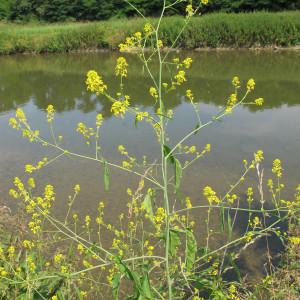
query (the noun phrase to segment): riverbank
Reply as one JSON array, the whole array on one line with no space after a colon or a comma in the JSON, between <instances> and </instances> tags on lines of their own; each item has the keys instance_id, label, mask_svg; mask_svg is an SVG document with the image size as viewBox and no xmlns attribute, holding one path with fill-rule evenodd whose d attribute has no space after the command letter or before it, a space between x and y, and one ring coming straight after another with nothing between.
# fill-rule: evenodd
<instances>
[{"instance_id":1,"label":"riverbank","mask_svg":"<svg viewBox=\"0 0 300 300\"><path fill-rule=\"evenodd\" d=\"M294 48L299 49L300 41L300 11L291 12L269 13L265 12L232 14L217 13L193 18L179 40L178 47L184 49L197 49L252 48L250 49L265 48L277 49ZM125 37L142 29L145 23L144 19L136 19L126 20L122 19L102 22L49 24L29 24L21 25L0 23L0 54L33 53L46 53L80 51L91 51L107 49L116 50ZM166 17L161 27L161 33L166 47L170 47L186 21L183 17ZM150 19L151 23L156 24L156 19Z\"/></svg>"}]
</instances>

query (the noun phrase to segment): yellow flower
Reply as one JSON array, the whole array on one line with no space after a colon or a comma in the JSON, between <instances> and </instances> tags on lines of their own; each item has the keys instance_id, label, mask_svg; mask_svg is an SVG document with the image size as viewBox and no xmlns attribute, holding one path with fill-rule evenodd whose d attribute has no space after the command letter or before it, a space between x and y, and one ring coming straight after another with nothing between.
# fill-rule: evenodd
<instances>
[{"instance_id":1,"label":"yellow flower","mask_svg":"<svg viewBox=\"0 0 300 300\"><path fill-rule=\"evenodd\" d=\"M149 92L152 97L156 99L158 98L158 93L156 88L154 87L150 87Z\"/></svg>"},{"instance_id":2,"label":"yellow flower","mask_svg":"<svg viewBox=\"0 0 300 300\"><path fill-rule=\"evenodd\" d=\"M187 58L182 62L185 68L188 69L190 68L193 61L192 58L189 57Z\"/></svg>"},{"instance_id":3,"label":"yellow flower","mask_svg":"<svg viewBox=\"0 0 300 300\"><path fill-rule=\"evenodd\" d=\"M14 257L15 251L15 247L14 246L10 246L7 250L8 254L9 259L10 258Z\"/></svg>"},{"instance_id":4,"label":"yellow flower","mask_svg":"<svg viewBox=\"0 0 300 300\"><path fill-rule=\"evenodd\" d=\"M237 88L241 87L240 86L240 81L239 77L235 76L232 81L233 86Z\"/></svg>"},{"instance_id":5,"label":"yellow flower","mask_svg":"<svg viewBox=\"0 0 300 300\"><path fill-rule=\"evenodd\" d=\"M190 197L186 197L186 207L189 209L193 207L191 202Z\"/></svg>"},{"instance_id":6,"label":"yellow flower","mask_svg":"<svg viewBox=\"0 0 300 300\"><path fill-rule=\"evenodd\" d=\"M231 113L232 112L232 108L234 107L237 102L237 94L234 93L233 95L232 93L227 103L226 110L227 113Z\"/></svg>"},{"instance_id":7,"label":"yellow flower","mask_svg":"<svg viewBox=\"0 0 300 300\"><path fill-rule=\"evenodd\" d=\"M187 16L192 16L194 14L194 10L192 5L190 4L186 6L186 10L185 10L187 14Z\"/></svg>"},{"instance_id":8,"label":"yellow flower","mask_svg":"<svg viewBox=\"0 0 300 300\"><path fill-rule=\"evenodd\" d=\"M221 202L221 200L217 197L216 192L210 187L208 186L204 188L203 193L203 194L207 199L210 205L214 204L212 203L220 204Z\"/></svg>"},{"instance_id":9,"label":"yellow flower","mask_svg":"<svg viewBox=\"0 0 300 300\"><path fill-rule=\"evenodd\" d=\"M149 113L147 112L138 112L136 116L136 120L138 121L142 121L143 119L148 117L149 115Z\"/></svg>"},{"instance_id":10,"label":"yellow flower","mask_svg":"<svg viewBox=\"0 0 300 300\"><path fill-rule=\"evenodd\" d=\"M54 119L55 110L53 106L54 105L48 105L47 110L46 108L47 114L47 120L50 124Z\"/></svg>"},{"instance_id":11,"label":"yellow flower","mask_svg":"<svg viewBox=\"0 0 300 300\"><path fill-rule=\"evenodd\" d=\"M254 152L254 156L255 162L259 163L260 162L264 159L263 155L263 151L262 150L258 150L255 154Z\"/></svg>"},{"instance_id":12,"label":"yellow flower","mask_svg":"<svg viewBox=\"0 0 300 300\"><path fill-rule=\"evenodd\" d=\"M191 90L189 89L187 90L186 91L186 96L192 103L194 100L194 96Z\"/></svg>"},{"instance_id":13,"label":"yellow flower","mask_svg":"<svg viewBox=\"0 0 300 300\"><path fill-rule=\"evenodd\" d=\"M58 264L63 260L64 256L62 254L58 253L54 256L54 261L57 265Z\"/></svg>"},{"instance_id":14,"label":"yellow flower","mask_svg":"<svg viewBox=\"0 0 300 300\"><path fill-rule=\"evenodd\" d=\"M100 113L98 113L96 117L96 125L97 127L101 127L101 126L103 122L103 115Z\"/></svg>"},{"instance_id":15,"label":"yellow flower","mask_svg":"<svg viewBox=\"0 0 300 300\"><path fill-rule=\"evenodd\" d=\"M249 79L247 83L247 88L248 92L253 91L255 87L255 83L254 79Z\"/></svg>"},{"instance_id":16,"label":"yellow flower","mask_svg":"<svg viewBox=\"0 0 300 300\"><path fill-rule=\"evenodd\" d=\"M24 112L21 108L18 108L16 111L16 118L20 121L24 123L28 120L27 119Z\"/></svg>"},{"instance_id":17,"label":"yellow flower","mask_svg":"<svg viewBox=\"0 0 300 300\"><path fill-rule=\"evenodd\" d=\"M85 223L87 227L90 225L91 217L88 215L86 215L85 219Z\"/></svg>"},{"instance_id":18,"label":"yellow flower","mask_svg":"<svg viewBox=\"0 0 300 300\"><path fill-rule=\"evenodd\" d=\"M58 297L55 295L51 297L51 300L58 300Z\"/></svg>"},{"instance_id":19,"label":"yellow flower","mask_svg":"<svg viewBox=\"0 0 300 300\"><path fill-rule=\"evenodd\" d=\"M175 78L176 82L174 82L178 85L180 85L188 80L186 80L186 75L185 71L181 70L175 75Z\"/></svg>"},{"instance_id":20,"label":"yellow flower","mask_svg":"<svg viewBox=\"0 0 300 300\"><path fill-rule=\"evenodd\" d=\"M290 237L289 239L291 243L295 245L299 245L300 243L300 237Z\"/></svg>"},{"instance_id":21,"label":"yellow flower","mask_svg":"<svg viewBox=\"0 0 300 300\"><path fill-rule=\"evenodd\" d=\"M255 104L258 106L262 106L264 102L264 99L263 98L259 98L255 100Z\"/></svg>"},{"instance_id":22,"label":"yellow flower","mask_svg":"<svg viewBox=\"0 0 300 300\"><path fill-rule=\"evenodd\" d=\"M87 73L87 77L86 82L88 92L89 91L94 92L98 95L99 94L103 94L107 89L107 85L105 85L102 79L102 78L96 71L92 70Z\"/></svg>"},{"instance_id":23,"label":"yellow flower","mask_svg":"<svg viewBox=\"0 0 300 300\"><path fill-rule=\"evenodd\" d=\"M78 184L76 184L74 188L74 191L77 195L80 191L80 185Z\"/></svg>"},{"instance_id":24,"label":"yellow flower","mask_svg":"<svg viewBox=\"0 0 300 300\"><path fill-rule=\"evenodd\" d=\"M116 76L127 77L127 70L128 64L125 58L123 57L119 57L117 60L117 64L115 70L115 72Z\"/></svg>"},{"instance_id":25,"label":"yellow flower","mask_svg":"<svg viewBox=\"0 0 300 300\"><path fill-rule=\"evenodd\" d=\"M153 30L153 28L151 24L150 23L146 23L144 27L144 30L146 34L150 34Z\"/></svg>"},{"instance_id":26,"label":"yellow flower","mask_svg":"<svg viewBox=\"0 0 300 300\"><path fill-rule=\"evenodd\" d=\"M130 106L130 102L129 101L130 97L129 96L125 96L125 100L123 101L116 101L112 104L111 111L115 116L119 116L119 115L123 116L126 112L129 106Z\"/></svg>"},{"instance_id":27,"label":"yellow flower","mask_svg":"<svg viewBox=\"0 0 300 300\"><path fill-rule=\"evenodd\" d=\"M200 0L201 4L206 5L208 5L209 1L210 0L201 0L201 2Z\"/></svg>"},{"instance_id":28,"label":"yellow flower","mask_svg":"<svg viewBox=\"0 0 300 300\"><path fill-rule=\"evenodd\" d=\"M162 40L158 40L157 42L158 48L162 48L163 46L163 41Z\"/></svg>"},{"instance_id":29,"label":"yellow flower","mask_svg":"<svg viewBox=\"0 0 300 300\"><path fill-rule=\"evenodd\" d=\"M28 240L24 240L23 243L24 248L28 249L32 249L34 247L34 243Z\"/></svg>"},{"instance_id":30,"label":"yellow flower","mask_svg":"<svg viewBox=\"0 0 300 300\"><path fill-rule=\"evenodd\" d=\"M29 187L29 188L34 189L36 185L35 184L34 178L29 178L27 182Z\"/></svg>"},{"instance_id":31,"label":"yellow flower","mask_svg":"<svg viewBox=\"0 0 300 300\"><path fill-rule=\"evenodd\" d=\"M273 162L272 173L276 175L279 179L280 178L282 177L282 173L283 169L281 165L281 161L279 159L275 159Z\"/></svg>"}]
</instances>

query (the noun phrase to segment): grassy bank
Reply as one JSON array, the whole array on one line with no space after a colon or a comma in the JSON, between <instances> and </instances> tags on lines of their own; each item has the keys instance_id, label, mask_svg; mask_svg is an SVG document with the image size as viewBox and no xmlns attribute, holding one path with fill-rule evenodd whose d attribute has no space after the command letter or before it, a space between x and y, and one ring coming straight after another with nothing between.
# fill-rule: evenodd
<instances>
[{"instance_id":1,"label":"grassy bank","mask_svg":"<svg viewBox=\"0 0 300 300\"><path fill-rule=\"evenodd\" d=\"M192 19L189 25L179 41L179 47L190 49L209 47L215 48L222 47L226 48L279 46L284 47L300 45L300 11L294 12L268 13L264 12L246 14L226 14L218 13ZM36 53L66 52L75 50L98 49L116 49L119 43L123 41L125 36L136 31L140 31L146 21L140 19L119 20L89 23L74 23L43 25L39 24L31 25L0 24L0 54L8 54L29 52ZM184 23L184 17L170 17L165 19L161 29L166 46L171 45ZM155 23L155 19L150 20Z\"/></svg>"}]
</instances>

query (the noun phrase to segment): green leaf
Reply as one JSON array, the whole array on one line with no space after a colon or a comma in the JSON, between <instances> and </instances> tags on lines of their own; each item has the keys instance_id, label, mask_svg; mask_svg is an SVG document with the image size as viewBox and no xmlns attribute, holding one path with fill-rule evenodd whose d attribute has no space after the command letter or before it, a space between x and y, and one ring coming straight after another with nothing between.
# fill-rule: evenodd
<instances>
[{"instance_id":1,"label":"green leaf","mask_svg":"<svg viewBox=\"0 0 300 300\"><path fill-rule=\"evenodd\" d=\"M153 212L152 201L152 197L151 195L152 191L150 191L152 190L148 191L145 197L143 202L143 206L145 209L147 213L150 217L151 221L153 218L153 214L154 216Z\"/></svg>"},{"instance_id":2,"label":"green leaf","mask_svg":"<svg viewBox=\"0 0 300 300\"><path fill-rule=\"evenodd\" d=\"M144 276L142 280L142 289L143 293L142 294L148 299L153 299L153 296L151 292L150 284L148 274Z\"/></svg>"},{"instance_id":3,"label":"green leaf","mask_svg":"<svg viewBox=\"0 0 300 300\"><path fill-rule=\"evenodd\" d=\"M173 155L172 153L171 155L171 149L166 145L162 146L164 147L164 157L168 157L168 161L172 164L175 164L175 159Z\"/></svg>"},{"instance_id":4,"label":"green leaf","mask_svg":"<svg viewBox=\"0 0 300 300\"><path fill-rule=\"evenodd\" d=\"M112 280L112 291L115 298L118 299L119 290L120 284L121 274L119 273L115 273Z\"/></svg>"},{"instance_id":5,"label":"green leaf","mask_svg":"<svg viewBox=\"0 0 300 300\"><path fill-rule=\"evenodd\" d=\"M171 229L169 232L169 254L170 256L174 256L176 253L177 248L181 245L181 241L180 239L179 232Z\"/></svg>"},{"instance_id":6,"label":"green leaf","mask_svg":"<svg viewBox=\"0 0 300 300\"><path fill-rule=\"evenodd\" d=\"M187 241L186 246L186 267L189 272L193 267L195 262L195 261L197 250L197 242L193 233L190 229L187 229L186 232L186 237Z\"/></svg>"},{"instance_id":7,"label":"green leaf","mask_svg":"<svg viewBox=\"0 0 300 300\"><path fill-rule=\"evenodd\" d=\"M104 183L105 191L109 191L110 183L110 177L109 170L106 160L104 163Z\"/></svg>"},{"instance_id":8,"label":"green leaf","mask_svg":"<svg viewBox=\"0 0 300 300\"><path fill-rule=\"evenodd\" d=\"M180 186L183 173L181 164L179 160L175 158L175 188L176 192L179 190Z\"/></svg>"}]
</instances>

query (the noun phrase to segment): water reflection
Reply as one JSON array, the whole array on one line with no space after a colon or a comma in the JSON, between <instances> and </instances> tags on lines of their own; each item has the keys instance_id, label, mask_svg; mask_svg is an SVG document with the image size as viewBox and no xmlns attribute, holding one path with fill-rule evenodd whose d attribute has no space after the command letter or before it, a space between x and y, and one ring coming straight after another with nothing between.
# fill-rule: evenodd
<instances>
[{"instance_id":1,"label":"water reflection","mask_svg":"<svg viewBox=\"0 0 300 300\"><path fill-rule=\"evenodd\" d=\"M44 109L49 103L54 104L58 112L72 111L76 109L86 113L97 110L102 111L105 117L111 117L109 102L102 98L98 99L86 92L84 81L86 72L90 69L100 70L112 91L117 91L118 85L114 75L114 69L117 53L103 53L84 55L80 54L66 55L51 55L34 57L30 56L0 57L0 113L8 112L20 105L24 105L31 100L38 109ZM263 108L252 106L247 109L254 112L258 110L277 108L283 105L292 106L300 104L300 53L294 52L284 52L280 53L264 52L227 51L225 52L182 53L179 55L190 55L194 60L193 67L189 73L189 87L195 92L196 98L199 102L219 106L224 104L227 96L231 91L230 80L234 75L238 75L245 81L250 77L254 77L259 85L259 97L263 93L266 102ZM149 108L153 107L153 101L147 93L150 83L142 69L140 64L134 55L128 55L130 79L127 85L127 93L132 95L133 101L139 105ZM167 98L167 104L169 108L176 108L187 99L179 95L184 95L184 90L180 90Z\"/></svg>"}]
</instances>

